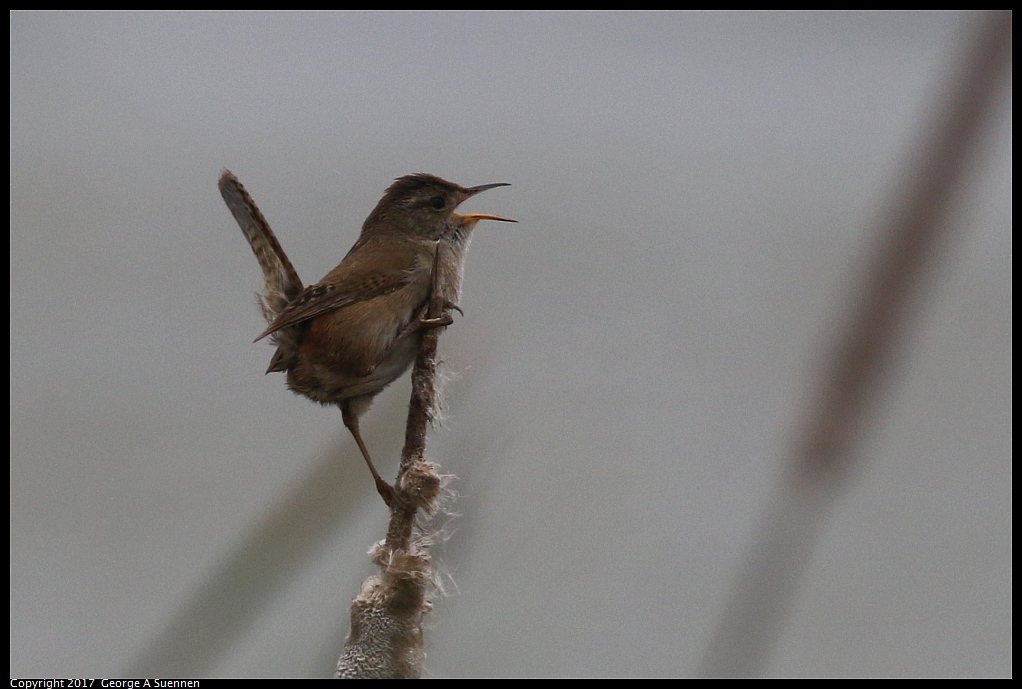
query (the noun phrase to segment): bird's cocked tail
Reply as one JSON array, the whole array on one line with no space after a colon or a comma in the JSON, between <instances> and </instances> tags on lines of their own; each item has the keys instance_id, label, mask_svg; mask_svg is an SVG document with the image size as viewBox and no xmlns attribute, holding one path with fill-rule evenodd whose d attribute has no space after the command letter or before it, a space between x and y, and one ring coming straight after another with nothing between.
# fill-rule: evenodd
<instances>
[{"instance_id":1,"label":"bird's cocked tail","mask_svg":"<svg viewBox=\"0 0 1022 689\"><path fill-rule=\"evenodd\" d=\"M262 314L268 324L273 322L285 308L303 289L303 285L296 271L281 247L267 221L250 195L234 174L226 169L221 172L218 184L222 197L247 239L263 272L264 280L263 290L257 293L257 300ZM288 362L293 358L291 354L297 345L296 334L292 329L283 329L273 334L272 342L279 346L266 373L286 370Z\"/></svg>"}]
</instances>

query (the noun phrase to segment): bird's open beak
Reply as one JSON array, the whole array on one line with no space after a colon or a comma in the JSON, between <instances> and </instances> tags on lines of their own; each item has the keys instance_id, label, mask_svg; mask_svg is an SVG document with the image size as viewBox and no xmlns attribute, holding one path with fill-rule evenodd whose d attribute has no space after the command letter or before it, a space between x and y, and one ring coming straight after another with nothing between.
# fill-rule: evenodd
<instances>
[{"instance_id":1,"label":"bird's open beak","mask_svg":"<svg viewBox=\"0 0 1022 689\"><path fill-rule=\"evenodd\" d=\"M455 215L461 222L465 224L478 222L480 220L492 220L506 222L518 222L515 220L491 214L475 213L462 215L455 213ZM487 190L499 187L512 186L508 183L493 183L466 188L471 197L472 196Z\"/></svg>"}]
</instances>

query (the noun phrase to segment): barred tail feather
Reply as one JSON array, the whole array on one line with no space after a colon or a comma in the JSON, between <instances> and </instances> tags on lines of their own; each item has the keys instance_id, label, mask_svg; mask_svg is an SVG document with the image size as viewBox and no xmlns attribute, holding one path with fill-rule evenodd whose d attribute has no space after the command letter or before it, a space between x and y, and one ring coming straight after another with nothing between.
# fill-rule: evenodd
<instances>
[{"instance_id":1,"label":"barred tail feather","mask_svg":"<svg viewBox=\"0 0 1022 689\"><path fill-rule=\"evenodd\" d=\"M264 275L264 290L257 295L260 308L267 323L272 323L280 313L303 289L302 282L257 205L234 174L225 169L221 174L218 185L223 199L241 228L253 251Z\"/></svg>"}]
</instances>

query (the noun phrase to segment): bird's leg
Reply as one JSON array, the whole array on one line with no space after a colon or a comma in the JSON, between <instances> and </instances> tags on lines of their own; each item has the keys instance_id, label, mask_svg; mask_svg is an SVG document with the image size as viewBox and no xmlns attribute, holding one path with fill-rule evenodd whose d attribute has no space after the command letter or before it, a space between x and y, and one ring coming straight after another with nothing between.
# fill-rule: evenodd
<instances>
[{"instance_id":1,"label":"bird's leg","mask_svg":"<svg viewBox=\"0 0 1022 689\"><path fill-rule=\"evenodd\" d=\"M360 434L358 417L351 409L349 404L346 400L340 404L343 422L353 436L362 454L373 477L378 492L389 508L395 504L396 498L395 489L380 476L372 461Z\"/></svg>"},{"instance_id":2,"label":"bird's leg","mask_svg":"<svg viewBox=\"0 0 1022 689\"><path fill-rule=\"evenodd\" d=\"M397 499L395 489L380 476L373 463L360 433L358 416L351 408L349 400L344 400L340 405L344 425L348 428L355 440L373 477L378 492L388 507L392 507ZM429 305L422 306L412 320L397 336L380 359L385 360L391 351L405 338L421 330L440 327L444 327L453 323L453 318L449 312L452 308L463 315L465 314L454 302L445 302L443 315L436 318L425 318ZM371 374L372 369L362 374L367 376ZM270 369L273 370L273 362Z\"/></svg>"}]
</instances>

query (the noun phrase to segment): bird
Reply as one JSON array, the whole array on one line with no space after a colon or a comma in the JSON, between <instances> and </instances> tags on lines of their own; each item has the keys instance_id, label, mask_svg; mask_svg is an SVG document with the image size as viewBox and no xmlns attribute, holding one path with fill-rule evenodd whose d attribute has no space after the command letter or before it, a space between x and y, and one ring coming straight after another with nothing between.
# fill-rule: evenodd
<instances>
[{"instance_id":1,"label":"bird","mask_svg":"<svg viewBox=\"0 0 1022 689\"><path fill-rule=\"evenodd\" d=\"M363 224L358 239L338 265L314 285L305 287L261 212L236 176L225 168L218 184L222 197L242 229L262 269L265 285L257 300L268 326L254 341L268 338L277 347L265 373L284 372L290 390L322 405L336 405L365 460L381 497L388 506L394 506L396 491L378 473L360 433L359 421L377 395L406 371L415 360L424 331L452 324L451 310L458 310L465 257L475 225L482 220L517 222L501 216L481 213L459 214L455 210L465 200L486 190L510 185L505 182L465 187L422 172L395 179ZM428 303L435 289L445 305L439 318L426 318Z\"/></svg>"}]
</instances>

